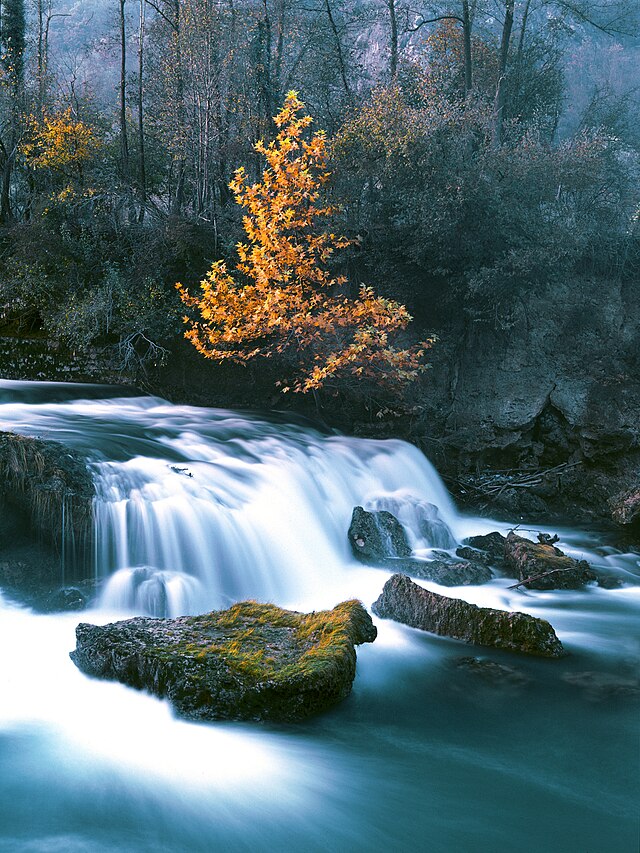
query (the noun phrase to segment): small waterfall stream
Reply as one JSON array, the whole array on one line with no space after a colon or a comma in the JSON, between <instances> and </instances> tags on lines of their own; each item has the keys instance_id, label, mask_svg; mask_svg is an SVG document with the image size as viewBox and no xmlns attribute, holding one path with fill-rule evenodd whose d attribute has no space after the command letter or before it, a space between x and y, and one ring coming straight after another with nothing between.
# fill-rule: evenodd
<instances>
[{"instance_id":1,"label":"small waterfall stream","mask_svg":"<svg viewBox=\"0 0 640 853\"><path fill-rule=\"evenodd\" d=\"M405 525L415 554L428 558L432 549L449 549L466 536L508 526L459 515L431 463L415 448L403 442L354 439L272 417L186 407L103 387L0 381L0 429L59 440L89 455L97 489L94 571L101 587L100 601L89 613L39 616L0 597L0 851L24 853L156 851L428 851L632 852L638 780L630 753L638 725L632 700L640 608L640 556L602 545L597 537L568 527L559 531L564 550L623 574L628 581L623 589L549 593L512 591L503 577L482 586L438 591L492 607L523 610L551 620L571 657L551 664L472 648L379 620L379 640L358 650L358 672L352 696L335 711L292 730L234 724L200 726L173 719L166 704L118 685L87 680L68 659L78 621L105 622L137 613L176 615L222 607L250 597L300 609L320 609L357 596L369 607L389 574L354 562L346 534L354 505L392 511ZM498 682L475 681L455 668L461 657L479 654L506 668Z\"/></svg>"}]
</instances>

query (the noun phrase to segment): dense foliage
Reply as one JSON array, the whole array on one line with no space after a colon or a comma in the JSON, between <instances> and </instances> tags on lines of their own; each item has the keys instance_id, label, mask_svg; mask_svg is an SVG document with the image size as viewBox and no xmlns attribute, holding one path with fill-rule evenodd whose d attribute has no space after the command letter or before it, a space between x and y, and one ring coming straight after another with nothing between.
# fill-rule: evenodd
<instances>
[{"instance_id":1,"label":"dense foliage","mask_svg":"<svg viewBox=\"0 0 640 853\"><path fill-rule=\"evenodd\" d=\"M349 382L373 369L374 359L359 360L363 352L377 353L390 371L416 369L412 346L449 312L506 325L522 292L581 274L631 278L639 271L640 143L634 59L639 53L636 5L615 0L513 4L513 0L450 0L415 9L399 1L270 0L225 4L204 0L114 0L108 4L74 4L61 0L0 0L0 317L5 333L45 335L79 348L98 345L118 354L123 368L158 360L180 345L182 308L174 284L203 282L211 323L191 329L210 356L241 359L256 351L282 362L281 376L293 376L292 360L303 360L296 388L310 389L340 377ZM264 157L281 155L287 138L318 165L317 220L298 229L304 212L265 189ZM283 137L273 117L291 89L297 89L323 135ZM416 315L412 339L392 347L385 335L407 324L408 313ZM289 242L288 229L318 239ZM277 220L290 209L298 225ZM373 282L380 297L362 287Z\"/></svg>"}]
</instances>

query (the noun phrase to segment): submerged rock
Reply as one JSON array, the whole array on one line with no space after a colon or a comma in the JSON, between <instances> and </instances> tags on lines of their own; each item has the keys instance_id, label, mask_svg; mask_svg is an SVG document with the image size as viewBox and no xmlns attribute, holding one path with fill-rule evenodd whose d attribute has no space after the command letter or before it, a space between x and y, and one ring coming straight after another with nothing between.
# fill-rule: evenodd
<instances>
[{"instance_id":1,"label":"submerged rock","mask_svg":"<svg viewBox=\"0 0 640 853\"><path fill-rule=\"evenodd\" d=\"M560 657L565 652L553 628L547 621L519 612L509 612L476 606L467 602L442 596L420 587L405 575L396 574L387 581L380 596L373 605L373 612L383 618L390 618L407 625L440 635L462 640L468 643L499 648L545 657Z\"/></svg>"},{"instance_id":2,"label":"submerged rock","mask_svg":"<svg viewBox=\"0 0 640 853\"><path fill-rule=\"evenodd\" d=\"M80 624L76 630L77 647L70 655L75 664L88 675L117 681L168 698L181 716L196 720L239 719L293 721L298 720L328 708L348 696L355 675L356 661L355 645L374 641L377 633L369 615L359 601L347 601L329 611L307 614L284 610L274 605L249 601L236 604L227 610L173 619L135 618L103 626Z\"/></svg>"},{"instance_id":3,"label":"submerged rock","mask_svg":"<svg viewBox=\"0 0 640 853\"><path fill-rule=\"evenodd\" d=\"M528 676L514 668L491 660L477 657L466 656L455 658L452 662L452 666L491 688L518 688L527 684L531 681Z\"/></svg>"},{"instance_id":4,"label":"submerged rock","mask_svg":"<svg viewBox=\"0 0 640 853\"><path fill-rule=\"evenodd\" d=\"M488 566L478 563L454 558L426 561L413 558L405 559L388 560L383 562L380 567L407 574L413 577L431 581L446 586L476 585L485 583L492 579L492 573Z\"/></svg>"},{"instance_id":5,"label":"submerged rock","mask_svg":"<svg viewBox=\"0 0 640 853\"><path fill-rule=\"evenodd\" d=\"M505 543L505 559L507 565L522 582L522 586L532 589L577 589L590 582L597 580L597 576L585 560L578 561L565 555L561 550L550 544L536 543L510 532Z\"/></svg>"},{"instance_id":6,"label":"submerged rock","mask_svg":"<svg viewBox=\"0 0 640 853\"><path fill-rule=\"evenodd\" d=\"M392 514L404 527L423 539L426 546L434 548L455 548L456 541L450 529L441 516L439 507L412 494L395 494L381 496L367 502L366 510L370 512L386 511Z\"/></svg>"},{"instance_id":7,"label":"submerged rock","mask_svg":"<svg viewBox=\"0 0 640 853\"><path fill-rule=\"evenodd\" d=\"M364 562L377 562L391 558L407 557L411 555L411 550L405 530L398 520L389 512L384 510L368 512L360 506L354 508L348 532L349 541L355 556Z\"/></svg>"},{"instance_id":8,"label":"submerged rock","mask_svg":"<svg viewBox=\"0 0 640 853\"><path fill-rule=\"evenodd\" d=\"M588 700L593 702L612 701L621 699L636 700L640 699L640 681L636 678L626 678L620 675L603 672L588 671L576 673L566 673L562 676L564 681L581 689Z\"/></svg>"}]
</instances>

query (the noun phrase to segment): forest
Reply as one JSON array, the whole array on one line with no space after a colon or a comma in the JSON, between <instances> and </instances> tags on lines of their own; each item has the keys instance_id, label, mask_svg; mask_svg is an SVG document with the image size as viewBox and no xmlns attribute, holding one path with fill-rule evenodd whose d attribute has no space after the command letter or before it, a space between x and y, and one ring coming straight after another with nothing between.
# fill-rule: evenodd
<instances>
[{"instance_id":1,"label":"forest","mask_svg":"<svg viewBox=\"0 0 640 853\"><path fill-rule=\"evenodd\" d=\"M64 0L3 0L0 34L0 319L4 335L43 337L77 351L96 347L133 374L180 352L185 308L174 288L178 281L193 291L215 264L237 264L243 212L231 184L240 166L247 188L264 173L264 147L278 135L274 119L294 91L309 121L300 135L324 131L317 189L328 220L319 224L335 238L331 249L312 259L326 270L308 293L331 282L357 333L368 320L357 310L363 285L394 313L400 353L415 353L454 317L510 329L524 293L543 293L578 276L621 281L637 278L640 255L639 8L626 0L455 0L412 4L397 0L155 0L116 0L75 3ZM297 337L290 346L268 346L274 323L236 340L238 361L253 349L271 357L282 387L289 388L292 368L310 347L317 357L319 335ZM362 372L366 357L323 375L333 389L372 379L378 389L386 368ZM354 339L324 345L331 357ZM387 347L387 331L376 329L378 352ZM394 391L421 372L409 369ZM315 391L318 381L294 386Z\"/></svg>"}]
</instances>

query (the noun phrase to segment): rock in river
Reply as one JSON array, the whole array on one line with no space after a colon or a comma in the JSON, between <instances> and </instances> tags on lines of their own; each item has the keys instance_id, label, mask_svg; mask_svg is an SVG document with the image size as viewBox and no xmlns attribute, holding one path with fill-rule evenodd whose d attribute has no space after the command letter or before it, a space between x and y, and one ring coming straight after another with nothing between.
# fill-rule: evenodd
<instances>
[{"instance_id":1,"label":"rock in river","mask_svg":"<svg viewBox=\"0 0 640 853\"><path fill-rule=\"evenodd\" d=\"M382 561L378 563L379 567L388 569L396 573L401 572L420 579L432 581L444 586L476 585L486 583L492 579L492 573L488 566L481 563L452 558L445 554L446 558L427 561L414 558L408 558Z\"/></svg>"},{"instance_id":2,"label":"rock in river","mask_svg":"<svg viewBox=\"0 0 640 853\"><path fill-rule=\"evenodd\" d=\"M505 649L545 657L560 657L565 652L553 628L547 621L519 612L509 612L477 606L463 601L442 596L420 587L405 575L395 574L387 581L380 596L373 606L373 612L383 618L390 618L407 625L440 635L462 640L468 643Z\"/></svg>"},{"instance_id":3,"label":"rock in river","mask_svg":"<svg viewBox=\"0 0 640 853\"><path fill-rule=\"evenodd\" d=\"M354 508L348 534L349 539L354 555L359 559L365 562L376 562L390 558L408 557L412 554L405 530L398 520L389 512L384 510L367 512L360 505Z\"/></svg>"},{"instance_id":4,"label":"rock in river","mask_svg":"<svg viewBox=\"0 0 640 853\"><path fill-rule=\"evenodd\" d=\"M577 589L592 581L596 580L597 576L585 560L578 561L567 556L559 549L550 544L536 543L510 532L505 543L505 560L507 565L522 582L522 586L532 589Z\"/></svg>"},{"instance_id":5,"label":"rock in river","mask_svg":"<svg viewBox=\"0 0 640 853\"><path fill-rule=\"evenodd\" d=\"M81 623L76 630L77 649L71 653L72 660L85 674L113 680L168 698L181 716L196 720L239 719L286 721L298 720L326 709L349 695L357 664L354 645L374 641L377 633L369 615L359 601L347 601L328 611L306 614L284 610L274 605L249 601L236 604L227 610L173 619L135 618L102 626Z\"/></svg>"}]
</instances>

